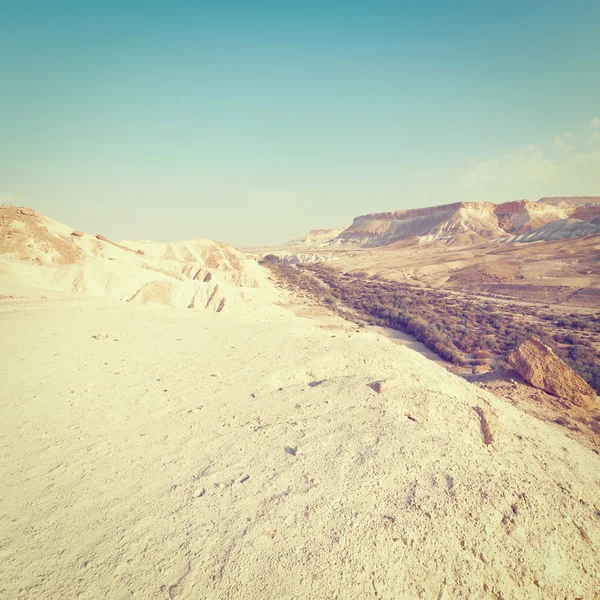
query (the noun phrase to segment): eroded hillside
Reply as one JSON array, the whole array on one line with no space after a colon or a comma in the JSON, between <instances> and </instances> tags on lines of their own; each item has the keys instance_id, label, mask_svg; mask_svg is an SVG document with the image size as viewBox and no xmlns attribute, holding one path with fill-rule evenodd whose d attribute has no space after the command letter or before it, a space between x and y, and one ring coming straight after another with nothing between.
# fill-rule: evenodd
<instances>
[{"instance_id":1,"label":"eroded hillside","mask_svg":"<svg viewBox=\"0 0 600 600\"><path fill-rule=\"evenodd\" d=\"M264 271L254 259L228 245L212 240L203 239L165 244L150 242L113 242L101 234L89 235L36 213L30 208L2 206L0 210L0 283L102 297L139 304L157 304L215 311L229 310L244 311L272 300L275 293Z\"/></svg>"}]
</instances>

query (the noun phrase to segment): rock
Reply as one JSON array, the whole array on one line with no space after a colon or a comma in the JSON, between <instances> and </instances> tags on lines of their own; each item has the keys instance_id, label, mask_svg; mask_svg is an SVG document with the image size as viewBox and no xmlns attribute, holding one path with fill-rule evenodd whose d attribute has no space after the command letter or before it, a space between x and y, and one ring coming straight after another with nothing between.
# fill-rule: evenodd
<instances>
[{"instance_id":1,"label":"rock","mask_svg":"<svg viewBox=\"0 0 600 600\"><path fill-rule=\"evenodd\" d=\"M488 373L492 371L491 366L487 364L482 364L484 365L477 365L473 366L472 370L472 374L483 374Z\"/></svg>"},{"instance_id":2,"label":"rock","mask_svg":"<svg viewBox=\"0 0 600 600\"><path fill-rule=\"evenodd\" d=\"M389 379L383 380L373 382L368 385L376 392L379 393L384 393L392 389L398 385L398 380L394 379Z\"/></svg>"},{"instance_id":3,"label":"rock","mask_svg":"<svg viewBox=\"0 0 600 600\"><path fill-rule=\"evenodd\" d=\"M177 598L177 597L181 596L183 592L183 588L179 585L173 585L168 588L169 598L172 599Z\"/></svg>"},{"instance_id":4,"label":"rock","mask_svg":"<svg viewBox=\"0 0 600 600\"><path fill-rule=\"evenodd\" d=\"M47 232L48 230L47 226L41 225L43 226L39 226L38 230L42 232Z\"/></svg>"},{"instance_id":5,"label":"rock","mask_svg":"<svg viewBox=\"0 0 600 600\"><path fill-rule=\"evenodd\" d=\"M108 339L108 334L104 332L100 332L93 336L93 337L98 340L103 339Z\"/></svg>"},{"instance_id":6,"label":"rock","mask_svg":"<svg viewBox=\"0 0 600 600\"><path fill-rule=\"evenodd\" d=\"M512 367L531 385L558 397L574 405L591 410L596 409L597 403L596 394L592 388L548 347L535 337L530 337L509 354L508 360Z\"/></svg>"},{"instance_id":7,"label":"rock","mask_svg":"<svg viewBox=\"0 0 600 600\"><path fill-rule=\"evenodd\" d=\"M145 253L142 249L138 249L137 248L136 253L140 255L144 255Z\"/></svg>"},{"instance_id":8,"label":"rock","mask_svg":"<svg viewBox=\"0 0 600 600\"><path fill-rule=\"evenodd\" d=\"M101 234L97 234L95 237L99 240L103 241L107 241L107 238Z\"/></svg>"},{"instance_id":9,"label":"rock","mask_svg":"<svg viewBox=\"0 0 600 600\"><path fill-rule=\"evenodd\" d=\"M74 230L71 232L71 236L77 237L81 237L84 235L83 232L82 232L78 230Z\"/></svg>"},{"instance_id":10,"label":"rock","mask_svg":"<svg viewBox=\"0 0 600 600\"><path fill-rule=\"evenodd\" d=\"M474 409L480 418L480 424L483 440L486 445L491 445L497 442L500 427L496 413L490 407L475 406Z\"/></svg>"},{"instance_id":11,"label":"rock","mask_svg":"<svg viewBox=\"0 0 600 600\"><path fill-rule=\"evenodd\" d=\"M22 207L18 209L18 213L27 216L35 216L36 214L34 210L30 208L26 207Z\"/></svg>"}]
</instances>

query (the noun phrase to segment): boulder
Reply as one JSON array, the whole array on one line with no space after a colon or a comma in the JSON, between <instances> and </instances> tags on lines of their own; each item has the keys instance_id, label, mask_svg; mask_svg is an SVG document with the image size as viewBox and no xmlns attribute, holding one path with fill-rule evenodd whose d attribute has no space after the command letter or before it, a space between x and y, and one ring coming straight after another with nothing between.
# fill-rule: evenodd
<instances>
[{"instance_id":1,"label":"boulder","mask_svg":"<svg viewBox=\"0 0 600 600\"><path fill-rule=\"evenodd\" d=\"M74 230L71 232L71 236L77 237L81 237L84 235L83 232L82 232L78 230Z\"/></svg>"},{"instance_id":2,"label":"boulder","mask_svg":"<svg viewBox=\"0 0 600 600\"><path fill-rule=\"evenodd\" d=\"M384 393L392 389L398 385L398 380L394 379L389 379L383 380L373 382L368 385L376 392L379 393Z\"/></svg>"},{"instance_id":3,"label":"boulder","mask_svg":"<svg viewBox=\"0 0 600 600\"><path fill-rule=\"evenodd\" d=\"M103 235L101 234L98 234L95 236L98 240L105 241L108 239Z\"/></svg>"},{"instance_id":4,"label":"boulder","mask_svg":"<svg viewBox=\"0 0 600 600\"><path fill-rule=\"evenodd\" d=\"M533 386L554 395L571 404L591 410L595 409L597 405L596 395L593 389L576 373L554 353L552 349L544 344L537 337L530 337L509 354L508 360L511 366L529 383Z\"/></svg>"},{"instance_id":5,"label":"boulder","mask_svg":"<svg viewBox=\"0 0 600 600\"><path fill-rule=\"evenodd\" d=\"M477 365L473 366L472 370L472 374L485 374L491 372L492 370L491 366L487 364L482 364L484 365Z\"/></svg>"},{"instance_id":6,"label":"boulder","mask_svg":"<svg viewBox=\"0 0 600 600\"><path fill-rule=\"evenodd\" d=\"M144 255L145 253L142 249L138 249L137 248L136 253L140 255Z\"/></svg>"}]
</instances>

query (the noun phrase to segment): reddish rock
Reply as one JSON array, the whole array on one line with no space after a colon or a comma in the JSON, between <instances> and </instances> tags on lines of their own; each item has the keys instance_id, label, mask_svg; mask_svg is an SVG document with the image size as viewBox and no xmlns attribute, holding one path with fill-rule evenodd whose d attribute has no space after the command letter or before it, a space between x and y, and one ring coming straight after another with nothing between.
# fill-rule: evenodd
<instances>
[{"instance_id":1,"label":"reddish rock","mask_svg":"<svg viewBox=\"0 0 600 600\"><path fill-rule=\"evenodd\" d=\"M522 343L514 350L510 354L508 358L510 364L527 382L534 386L577 406L592 410L597 407L596 395L593 389L576 373L553 352L551 348L542 343L537 337L531 337Z\"/></svg>"},{"instance_id":2,"label":"reddish rock","mask_svg":"<svg viewBox=\"0 0 600 600\"><path fill-rule=\"evenodd\" d=\"M36 214L34 210L30 208L26 207L22 207L18 208L18 213L22 215L29 216L35 216Z\"/></svg>"},{"instance_id":3,"label":"reddish rock","mask_svg":"<svg viewBox=\"0 0 600 600\"><path fill-rule=\"evenodd\" d=\"M144 255L146 253L141 249L139 249L135 252L140 255Z\"/></svg>"},{"instance_id":4,"label":"reddish rock","mask_svg":"<svg viewBox=\"0 0 600 600\"><path fill-rule=\"evenodd\" d=\"M491 372L492 370L491 366L487 364L482 364L484 365L477 365L473 366L472 370L472 374L483 374Z\"/></svg>"},{"instance_id":5,"label":"reddish rock","mask_svg":"<svg viewBox=\"0 0 600 600\"><path fill-rule=\"evenodd\" d=\"M81 237L84 235L83 232L82 232L78 230L74 230L71 232L71 236L77 237Z\"/></svg>"},{"instance_id":6,"label":"reddish rock","mask_svg":"<svg viewBox=\"0 0 600 600\"><path fill-rule=\"evenodd\" d=\"M107 238L101 234L97 234L95 237L99 240L103 241L107 241Z\"/></svg>"}]
</instances>

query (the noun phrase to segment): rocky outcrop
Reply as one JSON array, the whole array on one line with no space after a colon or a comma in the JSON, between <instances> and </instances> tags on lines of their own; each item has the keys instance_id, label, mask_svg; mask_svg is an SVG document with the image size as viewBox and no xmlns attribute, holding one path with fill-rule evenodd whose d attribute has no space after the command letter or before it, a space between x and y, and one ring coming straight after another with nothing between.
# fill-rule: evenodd
<instances>
[{"instance_id":1,"label":"rocky outcrop","mask_svg":"<svg viewBox=\"0 0 600 600\"><path fill-rule=\"evenodd\" d=\"M369 386L376 392L381 394L389 391L394 388L398 386L399 383L397 379L387 379L385 380L381 380L370 383Z\"/></svg>"},{"instance_id":2,"label":"rocky outcrop","mask_svg":"<svg viewBox=\"0 0 600 600\"><path fill-rule=\"evenodd\" d=\"M97 234L95 237L99 240L103 241L107 241L107 239L104 235L100 234Z\"/></svg>"},{"instance_id":3,"label":"rocky outcrop","mask_svg":"<svg viewBox=\"0 0 600 600\"><path fill-rule=\"evenodd\" d=\"M382 213L374 213L355 218L351 226L339 235L331 244L336 245L353 245L365 247L375 247L401 243L411 245L420 245L433 243L452 244L458 241L469 244L506 237L506 233L499 225L494 211L495 205L487 202L475 203L461 202L447 205Z\"/></svg>"},{"instance_id":4,"label":"rocky outcrop","mask_svg":"<svg viewBox=\"0 0 600 600\"><path fill-rule=\"evenodd\" d=\"M500 427L497 414L491 407L475 406L474 409L480 419L480 424L481 432L484 444L489 445L497 444Z\"/></svg>"},{"instance_id":5,"label":"rocky outcrop","mask_svg":"<svg viewBox=\"0 0 600 600\"><path fill-rule=\"evenodd\" d=\"M548 347L535 337L531 337L519 345L508 357L509 363L526 381L535 387L554 395L571 404L591 410L595 409L597 405L596 395L593 389Z\"/></svg>"},{"instance_id":6,"label":"rocky outcrop","mask_svg":"<svg viewBox=\"0 0 600 600\"><path fill-rule=\"evenodd\" d=\"M35 216L36 214L34 210L30 208L26 207L20 207L17 212L22 215L27 216Z\"/></svg>"},{"instance_id":7,"label":"rocky outcrop","mask_svg":"<svg viewBox=\"0 0 600 600\"><path fill-rule=\"evenodd\" d=\"M78 230L74 230L71 232L71 236L76 237L81 237L84 235L83 232L82 232Z\"/></svg>"}]
</instances>

